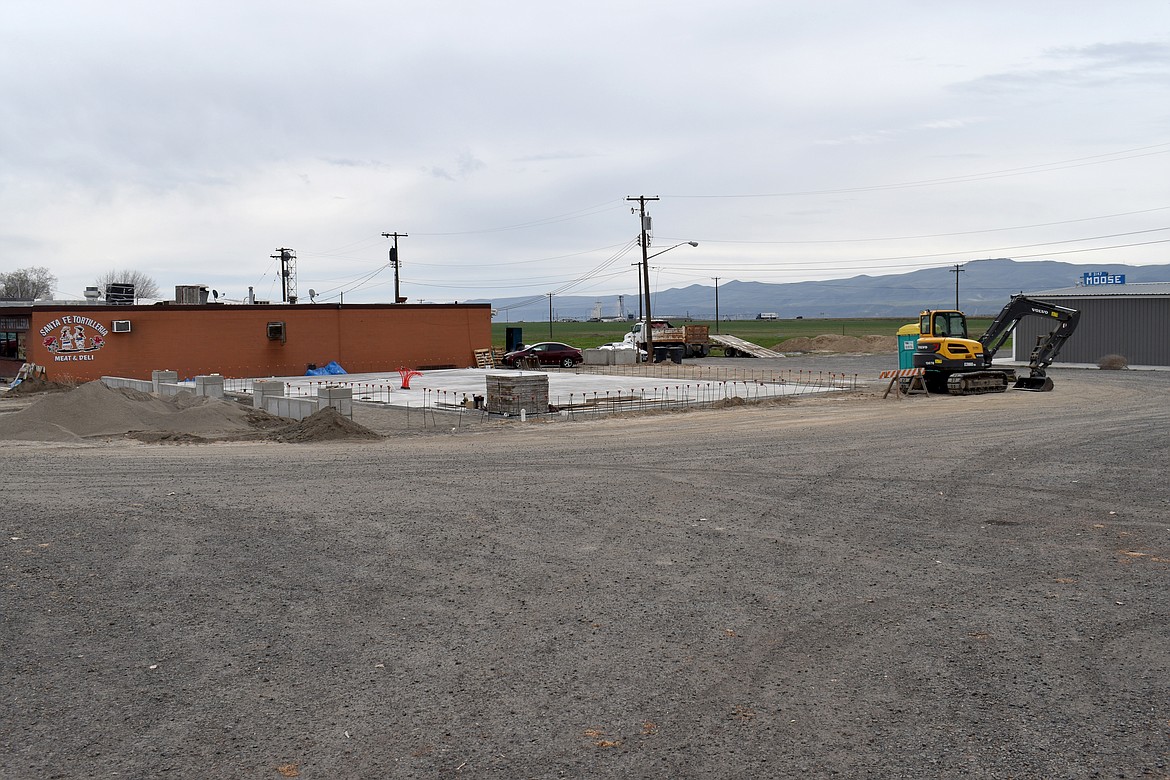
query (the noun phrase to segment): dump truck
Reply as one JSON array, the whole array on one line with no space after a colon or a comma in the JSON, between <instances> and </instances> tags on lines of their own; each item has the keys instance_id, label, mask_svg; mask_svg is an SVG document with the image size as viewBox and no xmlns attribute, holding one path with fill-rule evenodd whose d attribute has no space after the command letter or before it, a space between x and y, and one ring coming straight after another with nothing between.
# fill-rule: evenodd
<instances>
[{"instance_id":1,"label":"dump truck","mask_svg":"<svg viewBox=\"0 0 1170 780\"><path fill-rule=\"evenodd\" d=\"M667 320L653 319L651 323L651 335L654 349L682 349L681 358L706 357L710 352L709 328L705 325L696 325L674 326ZM644 334L644 321L637 321L626 335L624 341L637 347L641 356L645 359L646 340Z\"/></svg>"}]
</instances>

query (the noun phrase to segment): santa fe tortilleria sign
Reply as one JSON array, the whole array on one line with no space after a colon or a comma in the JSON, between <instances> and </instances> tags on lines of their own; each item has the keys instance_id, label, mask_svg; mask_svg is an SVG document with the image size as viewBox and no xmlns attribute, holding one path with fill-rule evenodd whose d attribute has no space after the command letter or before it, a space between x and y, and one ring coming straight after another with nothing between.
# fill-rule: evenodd
<instances>
[{"instance_id":1,"label":"santa fe tortilleria sign","mask_svg":"<svg viewBox=\"0 0 1170 780\"><path fill-rule=\"evenodd\" d=\"M93 354L104 346L108 331L106 327L89 317L73 315L65 315L46 324L39 332L45 347L53 356L54 362L86 361L95 359Z\"/></svg>"}]
</instances>

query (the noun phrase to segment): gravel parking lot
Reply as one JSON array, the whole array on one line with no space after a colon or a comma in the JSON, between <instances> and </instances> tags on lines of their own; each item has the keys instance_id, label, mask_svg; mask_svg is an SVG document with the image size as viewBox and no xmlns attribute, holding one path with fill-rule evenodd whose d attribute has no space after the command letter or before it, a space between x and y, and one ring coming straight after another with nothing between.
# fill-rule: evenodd
<instances>
[{"instance_id":1,"label":"gravel parking lot","mask_svg":"<svg viewBox=\"0 0 1170 780\"><path fill-rule=\"evenodd\" d=\"M1055 370L1055 392L882 400L876 381L866 391L723 409L574 421L490 424L423 436L386 422L382 440L299 445L267 443L149 444L115 438L83 442L5 442L0 457L4 483L0 778L482 778L1093 778L1170 778L1170 372ZM379 410L364 410L359 419L377 431Z\"/></svg>"}]
</instances>

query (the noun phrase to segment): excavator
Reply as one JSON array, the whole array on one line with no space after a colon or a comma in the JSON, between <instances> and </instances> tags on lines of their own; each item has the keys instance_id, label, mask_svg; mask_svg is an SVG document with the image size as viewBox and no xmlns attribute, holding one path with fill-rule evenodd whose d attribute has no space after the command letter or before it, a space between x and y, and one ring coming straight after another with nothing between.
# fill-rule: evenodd
<instances>
[{"instance_id":1,"label":"excavator","mask_svg":"<svg viewBox=\"0 0 1170 780\"><path fill-rule=\"evenodd\" d=\"M1053 390L1053 382L1045 373L1079 323L1080 311L1029 298L1023 295L1014 295L995 318L984 334L975 339L968 338L966 316L959 310L929 310L921 313L919 323L920 335L913 358L914 368L923 368L926 388L929 392L968 395L1005 392L1012 381L1016 389L1045 392ZM1030 356L1027 376L1017 376L1014 369L992 366L993 357L1012 333L1020 320L1030 315L1051 319L1055 328L1039 339Z\"/></svg>"}]
</instances>

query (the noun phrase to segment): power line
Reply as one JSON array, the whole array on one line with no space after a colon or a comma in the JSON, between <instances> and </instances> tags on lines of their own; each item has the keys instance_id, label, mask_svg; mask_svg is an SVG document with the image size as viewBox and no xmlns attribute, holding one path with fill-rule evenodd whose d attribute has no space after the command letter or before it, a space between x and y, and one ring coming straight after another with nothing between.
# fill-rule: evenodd
<instances>
[{"instance_id":1,"label":"power line","mask_svg":"<svg viewBox=\"0 0 1170 780\"><path fill-rule=\"evenodd\" d=\"M594 215L617 209L620 204L616 204L611 201L606 202L556 216L538 219L527 222L491 228L475 230L427 233L416 233L417 236L423 236L432 237L470 235L517 230L548 225Z\"/></svg>"},{"instance_id":2,"label":"power line","mask_svg":"<svg viewBox=\"0 0 1170 780\"><path fill-rule=\"evenodd\" d=\"M703 238L703 242L716 243L758 245L795 245L853 243L864 243L886 241L927 239L1004 232L1087 222L1170 210L1170 206L1166 206L1127 212L1043 223L966 231L902 236L889 236L865 238L769 241L711 239ZM665 241L677 240L669 237L662 237Z\"/></svg>"},{"instance_id":3,"label":"power line","mask_svg":"<svg viewBox=\"0 0 1170 780\"><path fill-rule=\"evenodd\" d=\"M927 253L923 254L855 259L851 262L878 262L952 256L961 255L983 257L993 254L1019 249L1024 249L1122 237L1170 230L1170 226L1152 229L1100 235L1081 238L984 249ZM699 269L708 267L681 262L675 263L676 267ZM772 265L774 263L753 263L741 262L736 265L756 267ZM785 267L791 270L798 267L805 268L807 264L790 264ZM1121 248L1138 244L1127 244L1109 248ZM810 268L818 268L824 265L820 263ZM1162 243L1158 241L1150 243Z\"/></svg>"},{"instance_id":4,"label":"power line","mask_svg":"<svg viewBox=\"0 0 1170 780\"><path fill-rule=\"evenodd\" d=\"M527 260L507 261L491 261L492 267L516 265L526 265L583 256L601 251L611 250L627 245L625 244L615 244L582 251L559 255L536 258ZM456 263L446 263L440 264L416 262L415 265L421 267L452 268L469 267L480 268L484 265L483 261L478 261L466 264Z\"/></svg>"},{"instance_id":5,"label":"power line","mask_svg":"<svg viewBox=\"0 0 1170 780\"><path fill-rule=\"evenodd\" d=\"M562 284L551 292L554 294L559 295L584 283L598 278L601 273L623 257L636 245L636 241L632 240L623 245L622 249L596 267L577 277ZM543 299L545 293L532 299L500 308L501 312L524 306ZM615 271L611 276L618 276L626 271ZM525 285L529 287L538 285Z\"/></svg>"}]
</instances>

